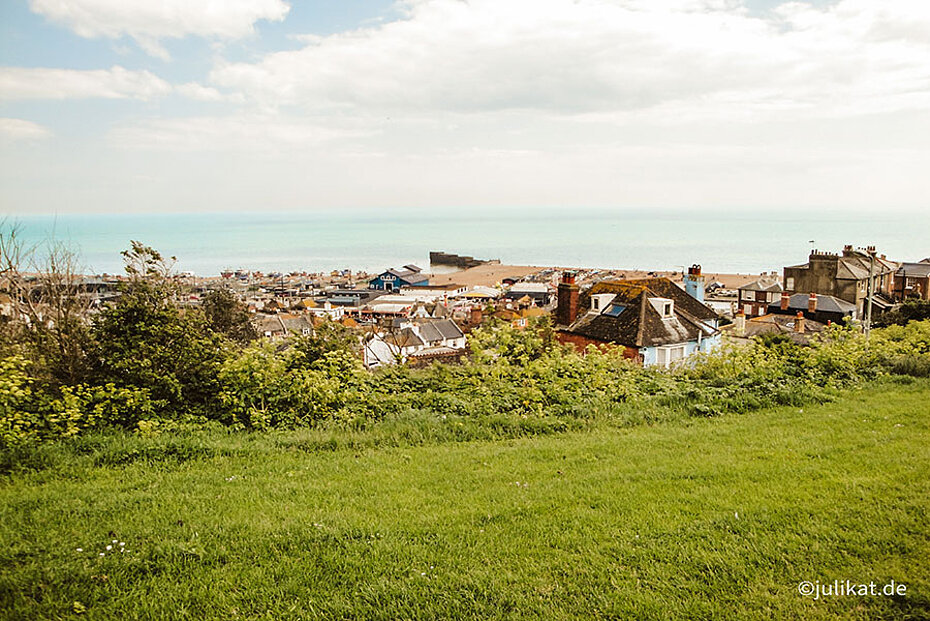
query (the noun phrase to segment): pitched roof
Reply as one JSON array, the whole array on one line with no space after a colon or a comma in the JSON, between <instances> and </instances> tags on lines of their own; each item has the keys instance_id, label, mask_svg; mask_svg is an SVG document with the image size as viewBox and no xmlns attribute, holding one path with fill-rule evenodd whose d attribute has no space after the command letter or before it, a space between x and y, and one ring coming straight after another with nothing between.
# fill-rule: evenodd
<instances>
[{"instance_id":1,"label":"pitched roof","mask_svg":"<svg viewBox=\"0 0 930 621\"><path fill-rule=\"evenodd\" d=\"M716 329L704 322L718 319L716 313L692 297L666 278L654 278L625 281L605 281L594 285L586 294L579 306L590 307L590 295L602 293L614 293L615 297L609 305L599 313L590 312L579 319L567 331L599 341L617 343L632 347L649 347L688 342L717 333ZM672 299L674 309L671 317L663 317L653 303L656 298Z\"/></svg>"},{"instance_id":2,"label":"pitched roof","mask_svg":"<svg viewBox=\"0 0 930 621\"><path fill-rule=\"evenodd\" d=\"M897 273L898 276L922 278L930 277L930 260L924 260L927 262L911 263L902 263L900 268Z\"/></svg>"},{"instance_id":3,"label":"pitched roof","mask_svg":"<svg viewBox=\"0 0 930 621\"><path fill-rule=\"evenodd\" d=\"M277 315L283 326L290 332L300 333L306 330L312 330L313 326L311 322L306 316L285 314L283 315Z\"/></svg>"},{"instance_id":4,"label":"pitched roof","mask_svg":"<svg viewBox=\"0 0 930 621\"><path fill-rule=\"evenodd\" d=\"M386 343L400 347L418 347L426 344L424 342L411 328L407 327L395 333L385 335L383 339Z\"/></svg>"},{"instance_id":5,"label":"pitched roof","mask_svg":"<svg viewBox=\"0 0 930 621\"><path fill-rule=\"evenodd\" d=\"M766 334L785 334L793 341L802 344L809 342L811 335L823 332L827 325L811 319L804 319L803 332L796 332L795 323L798 318L794 315L768 314L760 317L756 317L746 321L744 334L740 336L735 333L736 324L731 324L723 328L729 335L739 338L749 338Z\"/></svg>"},{"instance_id":6,"label":"pitched roof","mask_svg":"<svg viewBox=\"0 0 930 621\"><path fill-rule=\"evenodd\" d=\"M455 339L463 337L464 334L454 321L447 319L444 319L432 322L432 325L442 334L445 339Z\"/></svg>"},{"instance_id":7,"label":"pitched roof","mask_svg":"<svg viewBox=\"0 0 930 621\"><path fill-rule=\"evenodd\" d=\"M752 283L739 287L739 290L748 291L773 292L780 292L783 290L781 285L777 280L775 281L760 279Z\"/></svg>"},{"instance_id":8,"label":"pitched roof","mask_svg":"<svg viewBox=\"0 0 930 621\"><path fill-rule=\"evenodd\" d=\"M439 342L445 339L439 330L432 322L419 325L419 335L425 342L430 343Z\"/></svg>"},{"instance_id":9,"label":"pitched roof","mask_svg":"<svg viewBox=\"0 0 930 621\"><path fill-rule=\"evenodd\" d=\"M382 275L388 273L398 278L410 281L411 282L423 282L429 280L424 276L419 273L421 270L415 266L405 266L405 269L399 269L391 268L382 273Z\"/></svg>"},{"instance_id":10,"label":"pitched roof","mask_svg":"<svg viewBox=\"0 0 930 621\"><path fill-rule=\"evenodd\" d=\"M816 294L817 300L817 304L816 308L818 312L828 312L846 314L855 313L856 309L856 305L836 297L827 295ZM808 310L809 294L801 293L790 295L788 307L790 311L800 311L804 312ZM768 309L780 309L780 302L775 302L769 305Z\"/></svg>"},{"instance_id":11,"label":"pitched roof","mask_svg":"<svg viewBox=\"0 0 930 621\"><path fill-rule=\"evenodd\" d=\"M706 321L712 321L717 319L717 314L711 309L690 295L683 289L667 278L660 277L656 278L635 279L616 281L603 281L596 283L588 290L579 294L579 308L590 308L590 297L595 294L606 293L613 293L617 294L614 302L625 303L624 300L631 300L644 290L650 292L652 297L662 297L674 300L676 308L683 310L699 320Z\"/></svg>"}]
</instances>

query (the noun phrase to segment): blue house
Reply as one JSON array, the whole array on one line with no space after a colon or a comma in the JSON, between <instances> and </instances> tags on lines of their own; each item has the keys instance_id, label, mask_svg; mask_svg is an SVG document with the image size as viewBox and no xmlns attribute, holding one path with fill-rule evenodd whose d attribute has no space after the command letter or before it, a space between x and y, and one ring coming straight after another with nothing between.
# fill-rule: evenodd
<instances>
[{"instance_id":1,"label":"blue house","mask_svg":"<svg viewBox=\"0 0 930 621\"><path fill-rule=\"evenodd\" d=\"M372 289L388 291L394 291L406 286L420 286L429 284L428 278L420 273L422 269L414 265L406 265L401 269L390 269L380 274L369 282L369 288Z\"/></svg>"},{"instance_id":2,"label":"blue house","mask_svg":"<svg viewBox=\"0 0 930 621\"><path fill-rule=\"evenodd\" d=\"M559 287L559 296L566 296L566 301L559 300L559 309L556 313L556 324L562 327L557 334L558 340L583 350L587 345L604 346L621 346L624 350L624 356L648 366L668 367L694 353L712 351L720 345L720 320L716 313L667 278L616 281L603 281L595 284L583 295L578 295L578 288L568 281Z\"/></svg>"}]
</instances>

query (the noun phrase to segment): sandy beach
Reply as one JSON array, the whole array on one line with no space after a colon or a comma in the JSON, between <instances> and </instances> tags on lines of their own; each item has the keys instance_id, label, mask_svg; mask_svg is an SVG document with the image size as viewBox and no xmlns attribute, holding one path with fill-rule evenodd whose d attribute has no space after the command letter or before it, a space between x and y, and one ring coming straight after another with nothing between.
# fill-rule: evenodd
<instances>
[{"instance_id":1,"label":"sandy beach","mask_svg":"<svg viewBox=\"0 0 930 621\"><path fill-rule=\"evenodd\" d=\"M544 270L575 270L585 275L596 271L598 281L606 277L613 279L635 279L661 276L680 283L684 280L681 272L612 269L608 270L594 270L587 268L485 264L476 267L449 273L435 274L430 277L430 284L439 285L454 283L469 287L476 286L495 286L507 277L517 280ZM704 273L705 283L720 282L726 289L735 289L755 281L764 276L762 274L716 273Z\"/></svg>"}]
</instances>

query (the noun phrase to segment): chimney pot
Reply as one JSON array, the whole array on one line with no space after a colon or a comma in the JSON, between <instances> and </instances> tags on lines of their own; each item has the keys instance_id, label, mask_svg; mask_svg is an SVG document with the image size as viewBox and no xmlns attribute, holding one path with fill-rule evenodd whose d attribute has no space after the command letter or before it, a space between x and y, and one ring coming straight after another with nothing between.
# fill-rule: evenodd
<instances>
[{"instance_id":1,"label":"chimney pot","mask_svg":"<svg viewBox=\"0 0 930 621\"><path fill-rule=\"evenodd\" d=\"M798 333L804 333L805 323L805 318L802 312L798 311L795 321L794 331Z\"/></svg>"},{"instance_id":2,"label":"chimney pot","mask_svg":"<svg viewBox=\"0 0 930 621\"><path fill-rule=\"evenodd\" d=\"M808 312L815 313L817 309L817 294L813 293L810 293L808 301Z\"/></svg>"}]
</instances>

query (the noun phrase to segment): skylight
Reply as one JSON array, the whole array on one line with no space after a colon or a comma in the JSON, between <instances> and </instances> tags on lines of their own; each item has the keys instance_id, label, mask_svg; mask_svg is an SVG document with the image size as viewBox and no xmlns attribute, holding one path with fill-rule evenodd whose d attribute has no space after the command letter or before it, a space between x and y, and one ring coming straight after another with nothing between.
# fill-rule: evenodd
<instances>
[{"instance_id":1,"label":"skylight","mask_svg":"<svg viewBox=\"0 0 930 621\"><path fill-rule=\"evenodd\" d=\"M618 304L611 304L604 312L603 314L615 317L619 316L627 307L626 305Z\"/></svg>"}]
</instances>

